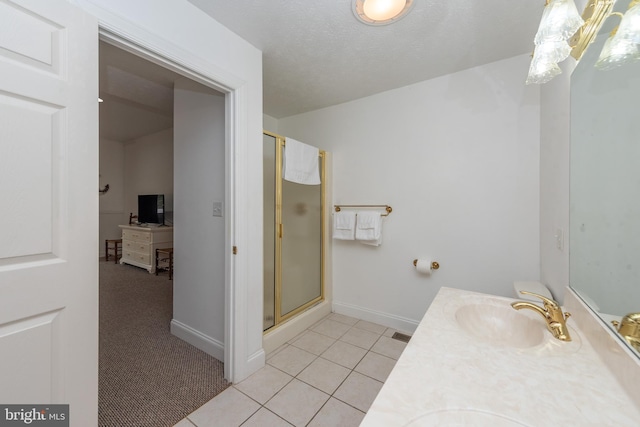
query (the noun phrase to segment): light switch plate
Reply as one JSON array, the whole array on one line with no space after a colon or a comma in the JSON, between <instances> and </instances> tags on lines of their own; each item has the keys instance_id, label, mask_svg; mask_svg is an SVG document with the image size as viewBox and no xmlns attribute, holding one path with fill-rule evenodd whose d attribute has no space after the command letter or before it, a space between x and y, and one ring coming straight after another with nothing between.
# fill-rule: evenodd
<instances>
[{"instance_id":1,"label":"light switch plate","mask_svg":"<svg viewBox=\"0 0 640 427\"><path fill-rule=\"evenodd\" d=\"M216 217L222 217L223 215L223 202L221 201L214 201L213 204L213 216Z\"/></svg>"}]
</instances>

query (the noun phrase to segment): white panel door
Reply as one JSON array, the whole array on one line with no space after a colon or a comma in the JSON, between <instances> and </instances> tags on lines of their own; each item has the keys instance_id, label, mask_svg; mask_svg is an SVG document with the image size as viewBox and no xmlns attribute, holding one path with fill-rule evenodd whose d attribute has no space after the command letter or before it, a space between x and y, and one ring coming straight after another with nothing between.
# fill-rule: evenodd
<instances>
[{"instance_id":1,"label":"white panel door","mask_svg":"<svg viewBox=\"0 0 640 427\"><path fill-rule=\"evenodd\" d=\"M98 207L97 70L98 33L97 20L63 0L0 0L0 403L38 404L61 403L70 404L71 426L97 425L97 329L98 253L97 230Z\"/></svg>"}]
</instances>

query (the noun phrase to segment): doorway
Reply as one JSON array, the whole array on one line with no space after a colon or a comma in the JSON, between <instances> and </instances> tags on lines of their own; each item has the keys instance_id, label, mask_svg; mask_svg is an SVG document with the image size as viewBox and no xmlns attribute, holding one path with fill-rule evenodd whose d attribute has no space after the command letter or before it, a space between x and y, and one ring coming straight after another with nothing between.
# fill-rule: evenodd
<instances>
[{"instance_id":1,"label":"doorway","mask_svg":"<svg viewBox=\"0 0 640 427\"><path fill-rule=\"evenodd\" d=\"M101 303L101 336L105 321L115 321L117 328L131 328L129 338L123 337L127 351L119 351L116 357L109 357L109 365L124 359L124 354L147 341L154 341L149 345L166 351L138 353L147 360L135 359L136 354L130 355L129 363L146 368L136 371L144 379L151 367L164 364L176 367L175 384L186 374L185 365L201 367L209 378L218 376L219 385L204 384L203 393L222 391L229 383L224 381L225 368L216 370L210 356L225 362L225 313L227 216L224 211L226 186L225 94L102 40L100 46L100 163L100 187L110 190L100 195L100 241L121 236L119 225L128 223L130 213L137 214L137 196L143 194L163 194L165 201L165 221L174 229L175 274L171 282L167 276L157 278L146 271L127 265L101 265L101 294L104 274L130 286L120 289L122 303L131 308L127 315L103 316ZM104 341L100 336L100 377L117 370L112 366L103 367L103 355L113 356L114 341ZM143 337L141 332L157 321L151 313L166 313L170 318L161 320L161 330L153 337ZM145 385L149 391L158 388L152 375L147 381L121 381L118 395L131 386ZM147 287L144 303L133 305L136 296L125 292L137 287L142 291ZM185 396L184 402L203 404L215 394L203 397ZM222 205L218 216L212 211L213 202ZM102 418L103 378L100 378ZM166 361L176 355L181 363ZM150 395L134 389L132 395ZM185 349L185 341L198 348ZM117 321L128 316L129 324ZM173 393L171 401L181 400ZM210 301L204 308L200 301ZM203 241L198 241L199 236L207 236ZM178 420L187 415L180 412ZM110 290L118 293L117 285ZM136 409L145 402L137 402Z\"/></svg>"}]
</instances>

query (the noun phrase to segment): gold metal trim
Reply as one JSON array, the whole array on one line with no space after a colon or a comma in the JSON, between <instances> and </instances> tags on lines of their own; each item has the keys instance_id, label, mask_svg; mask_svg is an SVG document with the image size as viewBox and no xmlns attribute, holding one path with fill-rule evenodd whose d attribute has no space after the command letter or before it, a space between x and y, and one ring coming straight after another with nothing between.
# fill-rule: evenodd
<instances>
[{"instance_id":1,"label":"gold metal trim","mask_svg":"<svg viewBox=\"0 0 640 427\"><path fill-rule=\"evenodd\" d=\"M282 302L282 236L280 233L282 225L282 175L284 138L281 136L276 136L276 195L275 206L276 212L275 217L276 225L275 230L276 234L275 239L275 260L276 264L274 269L275 273L274 320L274 324L272 328L282 322L281 310Z\"/></svg>"},{"instance_id":2,"label":"gold metal trim","mask_svg":"<svg viewBox=\"0 0 640 427\"><path fill-rule=\"evenodd\" d=\"M544 296L531 292L521 290L520 294L534 296L542 300L543 304L543 308L537 305L527 301L520 301L512 302L511 305L515 310L528 309L532 310L540 314L546 322L547 328L556 339L563 341L571 341L569 330L566 324L566 320L572 315L568 312L563 312L559 304L555 301Z\"/></svg>"},{"instance_id":3,"label":"gold metal trim","mask_svg":"<svg viewBox=\"0 0 640 427\"><path fill-rule=\"evenodd\" d=\"M284 136L282 136L278 134L263 130L263 135L265 135L273 137L277 139L277 138L281 138L284 139Z\"/></svg>"},{"instance_id":4,"label":"gold metal trim","mask_svg":"<svg viewBox=\"0 0 640 427\"><path fill-rule=\"evenodd\" d=\"M275 225L274 229L275 237L275 265L274 318L274 324L270 327L263 331L263 334L270 332L284 322L290 319L301 312L322 301L325 299L325 279L324 275L325 259L325 208L326 204L325 200L326 188L325 182L326 174L326 152L323 150L319 150L319 158L323 161L320 169L321 179L321 199L320 203L321 215L321 235L320 239L321 249L320 296L313 299L286 314L282 314L282 242L283 232L282 209L282 199L283 195L282 184L283 178L282 174L283 156L283 149L286 145L286 137L267 131L263 131L263 134L275 138L276 152L275 219Z\"/></svg>"},{"instance_id":5,"label":"gold metal trim","mask_svg":"<svg viewBox=\"0 0 640 427\"><path fill-rule=\"evenodd\" d=\"M385 208L385 209L387 213L385 214L381 214L381 216L389 216L389 215L392 211L392 207L388 205L334 205L335 212L340 212L342 207L351 208L359 207L366 208Z\"/></svg>"},{"instance_id":6,"label":"gold metal trim","mask_svg":"<svg viewBox=\"0 0 640 427\"><path fill-rule=\"evenodd\" d=\"M638 351L640 351L640 313L629 313L623 317L621 322L616 321L612 321L612 323L616 328L617 332L633 347Z\"/></svg>"},{"instance_id":7,"label":"gold metal trim","mask_svg":"<svg viewBox=\"0 0 640 427\"><path fill-rule=\"evenodd\" d=\"M616 0L589 0L582 14L582 17L585 23L568 42L573 47L571 54L576 60L580 60L584 52L594 39L602 26L606 18L610 15Z\"/></svg>"}]
</instances>

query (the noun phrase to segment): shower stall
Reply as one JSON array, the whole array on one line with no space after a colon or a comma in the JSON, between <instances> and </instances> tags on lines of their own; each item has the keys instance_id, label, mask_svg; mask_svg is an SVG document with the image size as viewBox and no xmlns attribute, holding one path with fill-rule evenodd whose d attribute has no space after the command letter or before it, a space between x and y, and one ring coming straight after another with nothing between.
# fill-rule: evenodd
<instances>
[{"instance_id":1,"label":"shower stall","mask_svg":"<svg viewBox=\"0 0 640 427\"><path fill-rule=\"evenodd\" d=\"M275 330L282 324L308 309L324 301L324 244L325 152L321 151L318 160L320 169L321 185L303 185L287 181L282 178L283 166L283 156L287 138L264 131L263 177L264 209L264 301L263 329L266 333Z\"/></svg>"}]
</instances>

